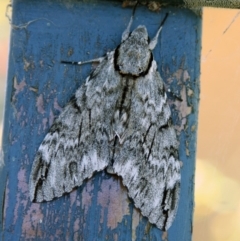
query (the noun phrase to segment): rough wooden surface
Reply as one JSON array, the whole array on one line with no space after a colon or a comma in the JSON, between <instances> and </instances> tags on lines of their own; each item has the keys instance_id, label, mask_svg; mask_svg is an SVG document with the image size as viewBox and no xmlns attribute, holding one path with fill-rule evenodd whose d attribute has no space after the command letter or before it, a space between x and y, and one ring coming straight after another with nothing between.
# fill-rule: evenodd
<instances>
[{"instance_id":1,"label":"rough wooden surface","mask_svg":"<svg viewBox=\"0 0 240 241\"><path fill-rule=\"evenodd\" d=\"M88 75L94 66L89 65L79 66L65 66L60 64L60 60L86 60L98 57L115 48L120 42L122 33L128 23L131 13L131 9L123 9L120 2L88 2L45 0L34 1L26 0L14 0L13 5L12 29L10 49L3 144L4 158L5 165L1 167L1 185L0 189L1 203L1 240L82 240L86 241L105 240L137 240L162 240L166 235L142 217L127 196L126 188L122 186L120 178L102 172L98 173L73 192L53 201L39 204L29 202L28 180L35 153L54 119L60 113L62 108ZM169 11L170 15L163 28L158 45L154 51L154 56L157 61L161 75L166 83L183 101L178 101L171 93L168 100L171 105L175 124L178 131L180 144L180 158L183 163L182 174L181 194L178 212L175 220L168 232L168 240L186 241L191 240L193 202L193 190L196 144L196 137L199 89L201 20L188 10L173 8L167 8L155 13L151 12L145 7L139 7L136 12L133 27L143 23L149 31L150 38L153 37L165 13Z\"/></svg>"},{"instance_id":2,"label":"rough wooden surface","mask_svg":"<svg viewBox=\"0 0 240 241\"><path fill-rule=\"evenodd\" d=\"M211 7L231 8L240 8L240 0L230 0L232 1L226 0L157 0L153 1L149 0L150 1L143 0L137 0L144 5L151 6L150 9L154 10L158 9L158 6L162 7L171 6L179 7L192 8ZM126 6L134 5L137 1L135 0L123 0L123 5Z\"/></svg>"}]
</instances>

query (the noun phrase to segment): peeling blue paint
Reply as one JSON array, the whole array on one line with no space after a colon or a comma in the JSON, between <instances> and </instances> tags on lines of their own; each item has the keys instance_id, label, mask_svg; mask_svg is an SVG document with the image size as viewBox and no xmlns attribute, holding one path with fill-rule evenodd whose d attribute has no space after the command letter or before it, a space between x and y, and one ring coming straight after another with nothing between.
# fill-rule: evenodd
<instances>
[{"instance_id":1,"label":"peeling blue paint","mask_svg":"<svg viewBox=\"0 0 240 241\"><path fill-rule=\"evenodd\" d=\"M133 211L134 207L131 200L126 204L130 208L122 213L121 221L115 229L108 226L108 208L99 205L98 198L101 184L105 181L110 179L112 183L117 182L119 192L123 191L120 180L103 172L99 173L79 187L74 195L66 195L49 203L34 204L30 202L27 189L29 175L36 151L52 122L53 118L59 114L61 109L89 74L91 70L92 65L76 66L65 66L59 62L65 60L78 61L100 57L110 50L115 49L120 42L122 33L128 23L132 12L131 8L122 9L120 2L108 2L100 1L96 2L41 0L37 1L23 0L14 0L13 5L13 26L11 34L11 38L3 140L4 161L5 165L0 172L2 184L0 188L2 212L1 225L1 240L26 240L30 239L39 240L82 240L86 241L119 240L132 240L132 236L139 240L161 240L162 232L153 225L149 224L146 218L140 218L135 230L131 230L137 222L133 220ZM169 8L163 9L158 13L151 12L145 7L137 7L133 28L140 24L144 24L148 30L150 37L153 37L165 13L170 11L170 15L163 28L158 45L154 51L154 56L158 64L160 73L165 82L179 69L185 69L191 78L181 84L193 91L193 95L187 98L188 105L194 110L187 118L186 128L182 130L179 136L180 142L180 158L183 163L180 203L176 218L168 233L169 240L187 241L191 239L193 203L193 193L196 145L196 132L191 129L193 125L197 126L199 91L201 20L188 9ZM14 78L18 86L23 80L26 85L18 93L14 87ZM173 105L173 114L175 123L179 124L179 116ZM177 90L182 86L174 80L170 88ZM82 203L86 194L91 200L86 210L86 203ZM87 188L87 184L91 180L91 188ZM103 221L99 221L102 215ZM189 155L186 154L187 147Z\"/></svg>"}]
</instances>

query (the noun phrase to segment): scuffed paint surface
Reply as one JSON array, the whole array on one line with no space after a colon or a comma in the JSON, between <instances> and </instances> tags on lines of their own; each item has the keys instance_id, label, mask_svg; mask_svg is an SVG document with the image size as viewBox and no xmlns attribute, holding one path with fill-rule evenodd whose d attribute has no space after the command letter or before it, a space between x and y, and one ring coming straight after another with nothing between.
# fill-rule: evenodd
<instances>
[{"instance_id":1,"label":"scuffed paint surface","mask_svg":"<svg viewBox=\"0 0 240 241\"><path fill-rule=\"evenodd\" d=\"M54 98L54 109L58 110L60 113L62 111L62 107L60 107L57 101L57 98Z\"/></svg>"},{"instance_id":2,"label":"scuffed paint surface","mask_svg":"<svg viewBox=\"0 0 240 241\"><path fill-rule=\"evenodd\" d=\"M111 179L107 180L104 180L101 185L100 190L98 193L98 204L101 205L101 215L100 222L104 222L104 218L107 208L107 226L112 229L116 228L118 224L122 221L124 215L128 215L129 213L129 203L127 193L127 189L122 186L120 182L120 179Z\"/></svg>"},{"instance_id":3,"label":"scuffed paint surface","mask_svg":"<svg viewBox=\"0 0 240 241\"><path fill-rule=\"evenodd\" d=\"M134 208L133 211L132 226L132 241L137 241L137 240L136 237L137 239L136 229L139 224L140 220L141 216L142 217L139 210Z\"/></svg>"},{"instance_id":4,"label":"scuffed paint surface","mask_svg":"<svg viewBox=\"0 0 240 241\"><path fill-rule=\"evenodd\" d=\"M19 206L23 206L23 208L25 208L28 201L28 185L26 179L26 170L25 170L22 168L21 168L18 173L17 180L18 178L18 192L16 198L16 203L14 211L14 221L13 219L14 225L19 217L18 214L18 212ZM24 197L24 198L22 197L23 195Z\"/></svg>"},{"instance_id":5,"label":"scuffed paint surface","mask_svg":"<svg viewBox=\"0 0 240 241\"><path fill-rule=\"evenodd\" d=\"M30 208L27 211L24 217L22 225L22 233L24 233L26 238L31 238L42 237L43 234L41 229L40 226L41 223L44 222L44 216L40 208L40 204L34 204L31 204Z\"/></svg>"},{"instance_id":6,"label":"scuffed paint surface","mask_svg":"<svg viewBox=\"0 0 240 241\"><path fill-rule=\"evenodd\" d=\"M133 201L128 198L126 188L122 186L121 179L103 172L95 174L72 192L50 202L33 203L29 200L28 181L33 161L40 144L54 120L89 74L91 69L91 65L77 66L66 66L61 64L60 60L73 60L79 61L92 59L104 55L106 51L114 49L120 42L122 33L128 22L133 9L122 9L121 4L110 2L99 1L93 4L80 1L66 4L60 4L56 1L49 0L33 1L29 4L27 0L13 1L14 9L13 21L15 25L26 24L22 28L12 29L7 92L3 147L5 164L2 168L3 186L5 197L2 204L3 218L0 228L5 240L33 240L100 241L104 240L117 241L161 241L162 232L144 218L134 206ZM175 222L169 231L170 240L187 241L191 231L192 193L192 183L194 164L194 153L195 135L197 127L196 116L197 105L192 101L198 97L198 76L199 72L193 64L198 57L196 41L197 37L196 27L198 23L195 16L191 15L187 10L172 8L170 16L161 34L159 44L154 54L162 77L166 84L170 86L171 90L178 89L177 95L181 97L182 103L171 98L170 103L174 116L174 125L178 128L181 158L184 164L182 170L182 183L180 205ZM136 11L136 25L145 23L151 37L155 34L162 13L162 9L158 14L147 11L142 7ZM67 55L71 49L71 56Z\"/></svg>"},{"instance_id":7,"label":"scuffed paint surface","mask_svg":"<svg viewBox=\"0 0 240 241\"><path fill-rule=\"evenodd\" d=\"M118 235L116 234L114 234L114 241L118 241Z\"/></svg>"},{"instance_id":8,"label":"scuffed paint surface","mask_svg":"<svg viewBox=\"0 0 240 241\"><path fill-rule=\"evenodd\" d=\"M162 240L164 241L168 241L168 234L166 230L165 232L163 232L162 236Z\"/></svg>"},{"instance_id":9,"label":"scuffed paint surface","mask_svg":"<svg viewBox=\"0 0 240 241\"><path fill-rule=\"evenodd\" d=\"M43 95L41 94L37 97L36 104L37 110L40 114L44 114L45 113L44 106L44 102Z\"/></svg>"},{"instance_id":10,"label":"scuffed paint surface","mask_svg":"<svg viewBox=\"0 0 240 241\"><path fill-rule=\"evenodd\" d=\"M88 212L89 207L92 205L92 192L94 188L93 184L91 180L88 180L88 181L84 189L83 188L82 196L82 200L81 205L82 203L82 208L84 211L84 215L86 216Z\"/></svg>"},{"instance_id":11,"label":"scuffed paint surface","mask_svg":"<svg viewBox=\"0 0 240 241\"><path fill-rule=\"evenodd\" d=\"M4 202L4 206L3 215L2 220L3 218L2 222L3 220L3 226L4 224L4 220L5 220L8 207L9 203L9 190L8 186L9 180L7 179L5 190L4 196L5 194Z\"/></svg>"},{"instance_id":12,"label":"scuffed paint surface","mask_svg":"<svg viewBox=\"0 0 240 241\"><path fill-rule=\"evenodd\" d=\"M34 63L31 61L29 61L25 58L23 58L24 65L24 69L25 71L29 71L30 69L34 69Z\"/></svg>"},{"instance_id":13,"label":"scuffed paint surface","mask_svg":"<svg viewBox=\"0 0 240 241\"><path fill-rule=\"evenodd\" d=\"M26 84L25 80L22 80L18 85L18 81L16 76L14 76L13 81L13 89L14 87L12 98L12 102L14 103L17 99L17 95L22 91L23 91L26 85Z\"/></svg>"},{"instance_id":14,"label":"scuffed paint surface","mask_svg":"<svg viewBox=\"0 0 240 241\"><path fill-rule=\"evenodd\" d=\"M40 204L32 204L30 207L26 208L29 202L28 183L26 177L26 170L22 168L22 169L19 170L18 175L18 191L16 200L16 204L14 212L14 224L19 218L23 219L22 224L22 232L25 233L25 237L28 238L40 237L41 235L41 231L42 230L38 229L38 225L41 221L42 223L43 215L40 209ZM22 217L19 216L18 213L20 206L26 210L26 214ZM25 198L21 197L24 196Z\"/></svg>"},{"instance_id":15,"label":"scuffed paint surface","mask_svg":"<svg viewBox=\"0 0 240 241\"><path fill-rule=\"evenodd\" d=\"M187 97L186 88L184 85L181 90L181 95L182 101L175 101L175 104L176 108L179 112L178 116L181 121L181 125L180 126L176 126L176 130L177 128L178 132L181 132L186 127L187 121L187 116L192 113L192 107L190 106L188 106Z\"/></svg>"},{"instance_id":16,"label":"scuffed paint surface","mask_svg":"<svg viewBox=\"0 0 240 241\"><path fill-rule=\"evenodd\" d=\"M179 96L180 100L177 99L177 96L172 98L176 100L173 100L169 101L170 105L174 105L174 111L176 111L178 115L178 120L180 120L176 126L175 124L175 128L178 132L179 133L185 129L187 124L187 116L191 114L192 112L192 108L188 103L188 99L189 95L187 94L189 90L187 86L191 80L188 71L183 69L182 64L183 64L182 62L180 68L175 71L174 73L170 74L168 69L164 71L169 75L171 76L167 79L168 84L171 84L175 80L177 81L177 85L180 86L180 91Z\"/></svg>"}]
</instances>

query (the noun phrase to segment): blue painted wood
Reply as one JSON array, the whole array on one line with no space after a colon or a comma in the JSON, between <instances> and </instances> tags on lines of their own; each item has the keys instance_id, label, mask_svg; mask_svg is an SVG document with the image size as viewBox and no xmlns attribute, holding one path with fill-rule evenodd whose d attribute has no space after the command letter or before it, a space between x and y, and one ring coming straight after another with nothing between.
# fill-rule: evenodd
<instances>
[{"instance_id":1,"label":"blue painted wood","mask_svg":"<svg viewBox=\"0 0 240 241\"><path fill-rule=\"evenodd\" d=\"M133 205L132 200L127 199L127 193L119 178L102 172L98 173L69 195L64 196L51 202L36 204L30 203L28 189L28 181L33 160L39 146L53 121L54 116L58 116L62 108L89 74L91 70L92 65L76 66L65 66L60 64L60 60L87 60L102 56L108 51L114 49L120 42L122 33L129 21L132 9L123 9L120 2L94 2L43 0L36 1L24 0L14 0L13 5L13 26L11 37L3 142L4 159L5 164L1 169L1 185L0 189L1 203L1 240L82 240L86 241L105 240L151 240L158 241L163 239L164 234L140 215ZM150 12L144 7L137 7L133 28L142 23L147 26L150 37L153 37L165 13L170 12L159 39L159 43L154 53L161 75L166 83L184 100L180 102L169 96L174 118L174 122L179 133L180 149L180 158L183 163L180 203L176 218L168 233L168 240L187 241L191 239L193 203L193 191L196 145L196 135L199 89L201 20L189 10L173 8L162 9L159 13Z\"/></svg>"}]
</instances>

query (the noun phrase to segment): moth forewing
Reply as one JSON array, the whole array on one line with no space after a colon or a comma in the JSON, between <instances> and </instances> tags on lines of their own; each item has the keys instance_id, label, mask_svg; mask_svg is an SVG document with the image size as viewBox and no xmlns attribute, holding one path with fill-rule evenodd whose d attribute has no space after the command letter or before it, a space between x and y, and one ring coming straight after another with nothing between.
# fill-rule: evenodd
<instances>
[{"instance_id":1,"label":"moth forewing","mask_svg":"<svg viewBox=\"0 0 240 241\"><path fill-rule=\"evenodd\" d=\"M113 173L122 177L123 183L127 188L129 196L133 199L135 206L140 209L141 213L160 229L167 230L171 225L176 214L180 187L180 164L178 156L178 144L176 132L171 124L171 113L164 87L163 82L157 69L157 64L153 58L152 51L157 44L160 31L167 16L163 20L154 38L149 43L147 30L145 26L139 26L130 33L133 16L123 34L121 44L114 51L107 53L106 57L93 60L99 62L98 66L77 91L75 95L65 107L50 129L39 148L34 161L30 177L30 199L35 202L49 201L71 191L75 187L80 186L84 180L91 177L95 171L100 171L106 168L109 173ZM84 64L91 61L81 62L65 62L64 63Z\"/></svg>"}]
</instances>

